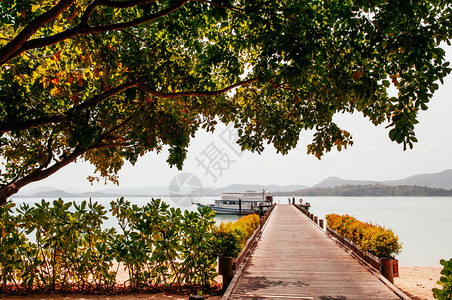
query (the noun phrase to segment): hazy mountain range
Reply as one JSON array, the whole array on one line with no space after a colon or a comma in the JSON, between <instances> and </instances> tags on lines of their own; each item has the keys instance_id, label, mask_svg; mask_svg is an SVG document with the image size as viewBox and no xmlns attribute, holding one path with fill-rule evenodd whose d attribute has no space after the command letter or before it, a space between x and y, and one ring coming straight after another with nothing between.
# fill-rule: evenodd
<instances>
[{"instance_id":1,"label":"hazy mountain range","mask_svg":"<svg viewBox=\"0 0 452 300\"><path fill-rule=\"evenodd\" d=\"M452 189L452 168L438 173L428 174L421 174L408 177L404 179L383 181L372 181L354 180L350 180L342 179L338 177L330 177L315 185L312 187L337 187L347 185L352 185L356 186L363 185L369 185L376 184L392 186L419 186L433 188L440 188L449 190Z\"/></svg>"},{"instance_id":2,"label":"hazy mountain range","mask_svg":"<svg viewBox=\"0 0 452 300\"><path fill-rule=\"evenodd\" d=\"M271 193L280 194L290 194L290 192L297 192L317 190L351 186L367 186L367 191L372 189L368 187L379 185L392 187L397 186L410 186L423 187L424 189L435 189L452 190L452 168L439 173L414 175L404 179L386 181L354 180L343 179L338 177L330 177L311 187L300 185L289 185L285 186L275 185L237 184L229 185L222 188L210 188L204 187L198 190L205 196L213 196L221 194L221 192L242 192L251 190L260 191L265 189ZM178 194L186 195L191 193L192 187L188 185L187 186L175 187L161 186L133 187L124 187L116 189L104 189L93 192L84 192L75 190L67 191L62 190L51 187L42 187L24 192L20 192L13 197L16 198L24 197L39 198L59 197L64 198L87 197L118 197L123 196L134 197L165 196ZM353 188L354 191L363 189ZM417 188L412 191L419 191L419 188ZM423 192L423 194L428 195L428 192Z\"/></svg>"}]
</instances>

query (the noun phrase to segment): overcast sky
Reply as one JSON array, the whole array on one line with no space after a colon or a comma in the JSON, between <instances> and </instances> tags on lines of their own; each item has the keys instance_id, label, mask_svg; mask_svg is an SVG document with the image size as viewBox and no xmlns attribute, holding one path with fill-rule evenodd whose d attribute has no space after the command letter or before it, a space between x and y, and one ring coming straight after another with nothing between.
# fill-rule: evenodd
<instances>
[{"instance_id":1,"label":"overcast sky","mask_svg":"<svg viewBox=\"0 0 452 300\"><path fill-rule=\"evenodd\" d=\"M224 125L219 126L213 135L200 131L191 143L183 172L195 174L205 187L221 187L234 183L273 184L283 185L296 184L311 186L330 176L337 176L345 179L368 180L384 180L399 179L422 173L434 173L452 168L452 157L450 153L452 146L451 114L452 110L452 76L449 75L432 100L427 111L421 112L418 118L420 122L414 130L419 141L412 150L403 151L403 146L389 140L387 129L383 126L376 127L360 114L342 115L336 118L337 122L342 128L352 133L354 145L346 150L339 152L335 150L327 154L320 160L306 153L306 145L312 140L309 133L302 134L298 147L285 156L279 154L270 146L260 155L248 152L241 153L238 146L230 142L235 138ZM120 174L120 187L167 186L174 177L181 173L175 168L170 168L166 162L167 154L165 150L161 154L150 153L140 159L134 167L126 163ZM114 186L101 183L92 185L85 179L94 171L88 163L79 162L69 165L45 180L31 184L22 190L29 190L44 186L49 186L69 190L98 190ZM448 61L452 60L452 49L448 48Z\"/></svg>"}]
</instances>

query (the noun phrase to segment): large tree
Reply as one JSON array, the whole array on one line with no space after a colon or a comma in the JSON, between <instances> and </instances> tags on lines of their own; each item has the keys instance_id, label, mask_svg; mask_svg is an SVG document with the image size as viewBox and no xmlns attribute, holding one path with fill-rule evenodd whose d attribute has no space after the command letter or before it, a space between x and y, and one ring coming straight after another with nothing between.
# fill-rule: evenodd
<instances>
[{"instance_id":1,"label":"large tree","mask_svg":"<svg viewBox=\"0 0 452 300\"><path fill-rule=\"evenodd\" d=\"M351 135L333 122L333 115L342 112L359 112L376 125L390 121L389 138L410 148L416 140L413 131L418 111L427 109L427 105L438 85L450 71L441 43L449 42L452 26L451 1L367 0L272 0L93 0L8 0L0 2L0 104L1 156L0 203L27 184L45 178L72 162L83 159L94 165L99 177L115 181L117 172L126 160L132 163L148 151L159 151L165 145L169 146L168 164L181 168L191 138L200 127L212 130L217 122L234 123L240 135L238 142L242 148L259 152L265 143L272 143L278 151L285 153L295 146L303 129L315 129L314 138L306 151L320 158L324 152L352 144Z\"/></svg>"}]
</instances>

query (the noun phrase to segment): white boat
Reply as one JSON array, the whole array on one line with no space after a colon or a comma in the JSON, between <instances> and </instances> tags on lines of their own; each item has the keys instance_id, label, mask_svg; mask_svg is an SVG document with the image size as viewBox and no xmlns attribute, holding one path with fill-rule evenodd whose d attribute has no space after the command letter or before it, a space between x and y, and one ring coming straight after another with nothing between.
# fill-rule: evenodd
<instances>
[{"instance_id":1,"label":"white boat","mask_svg":"<svg viewBox=\"0 0 452 300\"><path fill-rule=\"evenodd\" d=\"M261 192L249 191L241 193L227 192L223 192L219 200L215 200L213 204L204 204L197 202L191 202L195 204L200 207L209 207L215 210L216 214L242 214L242 215L255 213L259 210L259 206L267 206L272 204L273 197L271 196L265 190Z\"/></svg>"}]
</instances>

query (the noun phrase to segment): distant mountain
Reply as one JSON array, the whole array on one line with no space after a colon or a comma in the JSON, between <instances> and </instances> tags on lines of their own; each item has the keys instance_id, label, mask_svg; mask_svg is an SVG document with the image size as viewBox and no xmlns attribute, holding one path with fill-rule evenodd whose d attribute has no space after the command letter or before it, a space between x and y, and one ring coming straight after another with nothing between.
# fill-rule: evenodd
<instances>
[{"instance_id":1,"label":"distant mountain","mask_svg":"<svg viewBox=\"0 0 452 300\"><path fill-rule=\"evenodd\" d=\"M377 182L375 181L355 180L350 180L344 179L337 177L328 177L319 183L313 186L315 188L325 188L336 187L346 185L352 185L356 186L363 185L367 185L372 184Z\"/></svg>"},{"instance_id":2,"label":"distant mountain","mask_svg":"<svg viewBox=\"0 0 452 300\"><path fill-rule=\"evenodd\" d=\"M25 188L20 190L15 196L18 195L24 197L30 197L35 194L44 193L54 190L56 190L56 188L49 186L40 186L42 187L33 188L29 189L31 188L25 187ZM69 191L64 191L67 192Z\"/></svg>"},{"instance_id":3,"label":"distant mountain","mask_svg":"<svg viewBox=\"0 0 452 300\"><path fill-rule=\"evenodd\" d=\"M438 173L428 174L423 174L411 176L407 178L398 180L379 181L361 180L352 180L344 179L337 177L329 177L312 187L319 188L330 188L343 186L347 185L356 186L378 184L390 186L420 186L424 187L444 189L448 190L452 189L452 170L450 169Z\"/></svg>"},{"instance_id":4,"label":"distant mountain","mask_svg":"<svg viewBox=\"0 0 452 300\"><path fill-rule=\"evenodd\" d=\"M141 187L122 187L98 190L101 192L107 194L127 195L130 196L158 196L167 195L168 193L168 187L156 186L145 186Z\"/></svg>"},{"instance_id":5,"label":"distant mountain","mask_svg":"<svg viewBox=\"0 0 452 300\"><path fill-rule=\"evenodd\" d=\"M452 190L452 170L446 170L441 172L432 174L421 174L398 180L382 181L360 180L355 180L343 179L339 177L330 177L315 185L311 188L309 188L312 193L317 193L318 189L326 189L337 188L347 186L349 191L342 189L345 193L360 194L358 186L367 186L366 191L367 195L374 195L374 193L379 193L383 195L398 195L401 189L391 191L386 188L371 188L371 186L389 186L393 187L402 186L421 187L433 189L437 189ZM41 187L20 192L13 197L15 198L27 197L32 198L56 198L60 197L69 198L84 197L82 198L97 197L151 197L168 196L170 191L168 186L147 186L143 187L124 187L112 189L105 189L92 192L79 192L72 188L70 192L52 187ZM295 195L300 191L309 189L303 185L285 185L287 186L273 185L243 184L232 184L223 188L209 187L202 188L202 196L216 196L221 194L221 192L229 192L262 191L264 189L273 194ZM444 195L444 191L436 191L413 189L404 189L404 193L417 193L418 196L435 194ZM189 195L191 192L191 186L176 187L176 192L182 195ZM329 193L323 190L320 194ZM375 189L379 192L370 191Z\"/></svg>"},{"instance_id":6,"label":"distant mountain","mask_svg":"<svg viewBox=\"0 0 452 300\"><path fill-rule=\"evenodd\" d=\"M122 196L121 194L105 193L97 191L93 192L75 193L71 193L60 189L50 188L52 189L39 191L23 193L19 193L13 196L13 198L50 198L54 199L61 198L80 198L101 197L118 197Z\"/></svg>"},{"instance_id":7,"label":"distant mountain","mask_svg":"<svg viewBox=\"0 0 452 300\"><path fill-rule=\"evenodd\" d=\"M331 196L350 197L381 197L414 196L429 197L434 196L438 197L443 196L452 196L452 190L448 190L437 188L432 188L421 186L390 186L378 184L373 184L371 185L345 185L334 187L316 187L295 191L288 193L278 193L277 196L288 196L292 195L299 196L320 196L327 197Z\"/></svg>"},{"instance_id":8,"label":"distant mountain","mask_svg":"<svg viewBox=\"0 0 452 300\"><path fill-rule=\"evenodd\" d=\"M76 197L76 194L70 193L63 190L57 189L51 189L53 190L49 190L39 191L35 193L30 195L32 197L35 195L40 195L37 197L41 197L45 198L49 197L56 198L63 198Z\"/></svg>"},{"instance_id":9,"label":"distant mountain","mask_svg":"<svg viewBox=\"0 0 452 300\"><path fill-rule=\"evenodd\" d=\"M236 192L257 191L261 191L266 190L271 193L281 192L285 192L297 190L307 188L307 186L299 185L289 185L285 186L273 185L267 185L245 184L233 184L227 186L222 189L217 189L217 191L230 192Z\"/></svg>"},{"instance_id":10,"label":"distant mountain","mask_svg":"<svg viewBox=\"0 0 452 300\"><path fill-rule=\"evenodd\" d=\"M411 176L405 179L389 181L384 181L383 184L387 185L396 186L400 185L419 186L424 186L432 188L452 189L452 170L450 169L439 173L427 174L423 174Z\"/></svg>"},{"instance_id":11,"label":"distant mountain","mask_svg":"<svg viewBox=\"0 0 452 300\"><path fill-rule=\"evenodd\" d=\"M103 189L101 190L88 192L78 193L69 192L51 187L38 188L24 192L20 192L13 197L18 198L72 198L107 197L153 197L166 196L170 195L170 192L183 195L190 195L192 191L190 186L183 186L176 190L173 189L170 191L168 186L151 186L147 187L130 187ZM204 196L215 196L219 195L223 192L243 192L252 190L257 191L261 191L265 189L271 193L292 191L307 188L307 186L299 185L289 185L285 186L273 185L234 184L233 184L222 188L216 188L204 187L200 194Z\"/></svg>"}]
</instances>

